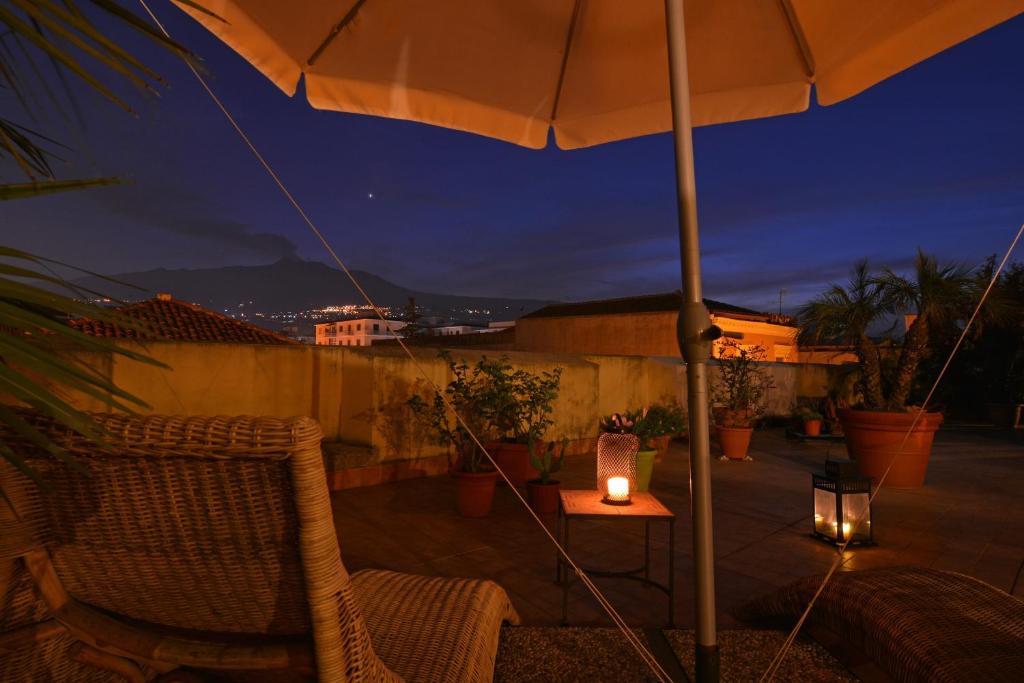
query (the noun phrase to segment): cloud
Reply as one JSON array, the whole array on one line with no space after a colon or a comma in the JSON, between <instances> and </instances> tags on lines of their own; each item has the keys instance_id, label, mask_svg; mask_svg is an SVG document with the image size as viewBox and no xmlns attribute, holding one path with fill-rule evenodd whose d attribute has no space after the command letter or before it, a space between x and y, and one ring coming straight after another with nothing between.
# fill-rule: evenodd
<instances>
[{"instance_id":1,"label":"cloud","mask_svg":"<svg viewBox=\"0 0 1024 683\"><path fill-rule=\"evenodd\" d=\"M142 228L156 229L167 233L218 245L227 253L240 252L265 261L296 257L298 247L290 238L276 233L253 231L250 226L230 218L222 217L223 209L195 193L172 185L142 181L112 188L105 192L90 195L91 199L106 211L130 219Z\"/></svg>"}]
</instances>

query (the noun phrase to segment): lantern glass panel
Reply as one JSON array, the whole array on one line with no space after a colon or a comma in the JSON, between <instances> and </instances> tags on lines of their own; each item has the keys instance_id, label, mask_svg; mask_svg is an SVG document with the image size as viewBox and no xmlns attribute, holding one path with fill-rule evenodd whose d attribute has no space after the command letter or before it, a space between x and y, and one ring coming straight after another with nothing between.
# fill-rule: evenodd
<instances>
[{"instance_id":1,"label":"lantern glass panel","mask_svg":"<svg viewBox=\"0 0 1024 683\"><path fill-rule=\"evenodd\" d=\"M867 542L871 540L870 497L868 493L848 493L842 496L844 524L844 540L849 539L855 542Z\"/></svg>"},{"instance_id":2,"label":"lantern glass panel","mask_svg":"<svg viewBox=\"0 0 1024 683\"><path fill-rule=\"evenodd\" d=\"M836 493L819 488L814 488L814 527L816 532L832 539L837 538L837 508Z\"/></svg>"}]
</instances>

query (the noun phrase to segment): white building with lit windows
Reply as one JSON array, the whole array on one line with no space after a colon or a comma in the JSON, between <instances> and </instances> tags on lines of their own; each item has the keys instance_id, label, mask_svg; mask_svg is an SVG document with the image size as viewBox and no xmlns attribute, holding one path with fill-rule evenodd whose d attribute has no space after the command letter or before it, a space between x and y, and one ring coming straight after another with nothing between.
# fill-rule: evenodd
<instances>
[{"instance_id":1,"label":"white building with lit windows","mask_svg":"<svg viewBox=\"0 0 1024 683\"><path fill-rule=\"evenodd\" d=\"M406 326L406 322L395 320L382 321L377 318L360 318L319 324L315 324L315 344L320 345L345 346L357 346L361 347L370 346L376 341L394 338L394 334Z\"/></svg>"}]
</instances>

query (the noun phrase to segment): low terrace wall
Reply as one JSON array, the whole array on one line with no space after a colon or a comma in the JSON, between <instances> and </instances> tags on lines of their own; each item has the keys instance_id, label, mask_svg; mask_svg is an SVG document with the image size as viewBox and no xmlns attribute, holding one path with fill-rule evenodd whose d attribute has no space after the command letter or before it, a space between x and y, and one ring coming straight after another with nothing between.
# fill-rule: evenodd
<instances>
[{"instance_id":1,"label":"low terrace wall","mask_svg":"<svg viewBox=\"0 0 1024 683\"><path fill-rule=\"evenodd\" d=\"M206 415L243 414L285 417L304 415L317 419L324 429L326 454L333 468L364 467L410 460L423 461L408 469L412 476L444 471L444 451L431 441L431 434L411 416L405 402L414 394L430 397L430 384L420 376L420 368L442 388L451 378L446 364L433 349L416 349L414 362L398 348L360 348L315 346L275 346L154 342L143 346L129 344L170 367L165 369L103 354L83 354L82 359L103 372L119 386L150 403L150 412ZM563 367L561 390L555 405L550 439L570 438L577 452L593 448L601 415L674 399L685 405L685 366L678 358L481 351L468 349L453 350L454 357L471 363L484 355L506 354L515 367L535 372ZM787 363L765 363L776 387L769 392L769 414L788 414L796 396L823 396L834 366ZM69 395L74 404L86 409L103 410L103 404L88 396Z\"/></svg>"}]
</instances>

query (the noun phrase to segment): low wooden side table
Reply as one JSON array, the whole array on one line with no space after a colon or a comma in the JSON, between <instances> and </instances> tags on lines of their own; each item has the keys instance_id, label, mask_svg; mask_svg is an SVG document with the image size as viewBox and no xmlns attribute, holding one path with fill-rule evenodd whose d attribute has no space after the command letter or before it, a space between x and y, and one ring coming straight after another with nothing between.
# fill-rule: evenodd
<instances>
[{"instance_id":1,"label":"low wooden side table","mask_svg":"<svg viewBox=\"0 0 1024 683\"><path fill-rule=\"evenodd\" d=\"M644 521L644 563L640 568L624 571L609 571L579 567L590 576L623 578L635 580L663 591L668 596L668 627L674 627L674 530L675 514L650 493L640 492L631 494L631 505L610 505L603 503L601 492L594 490L562 490L560 494L558 517L559 541L564 549L569 553L570 521L576 519L640 519ZM659 520L668 522L669 528L668 584L660 584L650 579L650 523ZM557 554L556 580L562 587L562 625L568 625L568 596L570 587L575 578L571 569L562 556Z\"/></svg>"}]
</instances>

